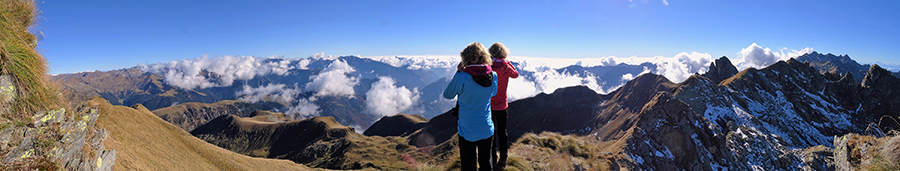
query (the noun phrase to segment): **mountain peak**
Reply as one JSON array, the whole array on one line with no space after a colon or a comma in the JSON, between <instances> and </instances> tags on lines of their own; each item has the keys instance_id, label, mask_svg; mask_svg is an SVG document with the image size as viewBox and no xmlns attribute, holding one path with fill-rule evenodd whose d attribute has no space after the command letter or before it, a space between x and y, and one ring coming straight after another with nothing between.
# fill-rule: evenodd
<instances>
[{"instance_id":1,"label":"mountain peak","mask_svg":"<svg viewBox=\"0 0 900 171\"><path fill-rule=\"evenodd\" d=\"M614 94L611 99L612 100L623 102L623 106L642 106L648 102L650 97L651 97L659 91L670 91L678 85L673 83L663 76L650 73L643 74L628 82L617 90L610 94ZM640 108L634 108L632 109L635 113L640 110Z\"/></svg>"},{"instance_id":2,"label":"mountain peak","mask_svg":"<svg viewBox=\"0 0 900 171\"><path fill-rule=\"evenodd\" d=\"M856 76L860 76L864 75L870 66L868 64L864 65L859 64L858 62L850 58L850 56L846 54L842 55L835 55L830 53L824 54L816 52L806 54L793 58L799 61L804 62L808 62L810 66L814 67L821 73L844 73L849 72ZM858 83L862 81L862 77L854 77L855 82Z\"/></svg>"},{"instance_id":3,"label":"mountain peak","mask_svg":"<svg viewBox=\"0 0 900 171\"><path fill-rule=\"evenodd\" d=\"M885 90L896 89L897 84L900 80L896 77L889 71L883 68L876 64L871 66L862 81L861 86L868 88L872 87L877 88L884 88Z\"/></svg>"},{"instance_id":4,"label":"mountain peak","mask_svg":"<svg viewBox=\"0 0 900 171\"><path fill-rule=\"evenodd\" d=\"M709 71L701 75L708 78L714 82L714 83L718 83L738 73L738 71L736 68L726 56L723 56L710 63Z\"/></svg>"}]
</instances>

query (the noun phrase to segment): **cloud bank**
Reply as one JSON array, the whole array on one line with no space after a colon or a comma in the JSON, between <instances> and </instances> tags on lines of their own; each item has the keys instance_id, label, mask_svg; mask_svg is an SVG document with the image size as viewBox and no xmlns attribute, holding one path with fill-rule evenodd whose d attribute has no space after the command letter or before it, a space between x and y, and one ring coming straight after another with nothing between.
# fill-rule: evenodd
<instances>
[{"instance_id":1,"label":"cloud bank","mask_svg":"<svg viewBox=\"0 0 900 171\"><path fill-rule=\"evenodd\" d=\"M530 97L540 93L551 93L559 88L580 85L586 86L594 90L598 93L605 94L615 90L626 82L644 73L652 73L664 76L674 83L682 82L694 74L702 74L708 71L709 64L715 60L710 54L697 52L682 52L669 57L664 56L644 57L619 57L611 56L595 58L550 58L511 56L507 59L514 62L517 69L528 73L517 79L510 79L508 90L508 99L513 100ZM754 43L748 47L740 50L737 57L729 57L739 70L749 67L764 67L778 61L812 52L812 48L807 48L800 50L789 50L785 48L779 52L774 51L768 48L764 48ZM405 67L409 69L449 69L459 61L458 56L452 55L427 55L423 56L361 56L386 63L396 67ZM648 68L644 68L643 72L626 73L614 79L604 76L605 80L593 74L605 74L603 73L587 73L583 75L574 75L555 71L558 69L573 65L578 65L583 67L629 65L639 65L643 63L649 63L654 64ZM447 76L453 76L449 72Z\"/></svg>"},{"instance_id":2,"label":"cloud bank","mask_svg":"<svg viewBox=\"0 0 900 171\"><path fill-rule=\"evenodd\" d=\"M211 58L204 56L199 58L174 61L165 63L145 64L139 64L137 67L143 71L152 73L163 76L166 83L173 86L185 89L231 86L235 80L247 80L252 79L256 76L270 74L284 75L290 70L298 67L292 64L292 61L298 61L301 59L287 59L270 57L270 60L248 56L228 56Z\"/></svg>"},{"instance_id":3,"label":"cloud bank","mask_svg":"<svg viewBox=\"0 0 900 171\"><path fill-rule=\"evenodd\" d=\"M291 117L296 120L302 119L311 116L319 116L321 111L317 105L313 103L315 101L315 97L307 99L303 98L297 100L285 113L287 115Z\"/></svg>"},{"instance_id":4,"label":"cloud bank","mask_svg":"<svg viewBox=\"0 0 900 171\"><path fill-rule=\"evenodd\" d=\"M392 116L398 113L406 111L419 102L420 94L417 88L415 88L411 91L404 86L397 87L393 78L384 76L377 79L379 80L372 84L372 88L366 93L366 109L373 113L385 116Z\"/></svg>"},{"instance_id":5,"label":"cloud bank","mask_svg":"<svg viewBox=\"0 0 900 171\"><path fill-rule=\"evenodd\" d=\"M268 85L254 88L244 84L243 90L235 93L239 100L255 103L261 100L267 100L286 103L293 102L295 96L303 92L296 85L292 88L286 88L286 84L275 84L269 83Z\"/></svg>"},{"instance_id":6,"label":"cloud bank","mask_svg":"<svg viewBox=\"0 0 900 171\"><path fill-rule=\"evenodd\" d=\"M289 109L285 113L286 116L296 120L302 119L311 116L318 116L320 112L319 107L315 103L314 105L315 98L294 98L303 91L295 85L292 87L288 87L284 84L274 84L270 83L269 85L254 88L246 85L244 86L243 90L235 93L239 100L254 103L261 101L271 101L290 104Z\"/></svg>"}]
</instances>

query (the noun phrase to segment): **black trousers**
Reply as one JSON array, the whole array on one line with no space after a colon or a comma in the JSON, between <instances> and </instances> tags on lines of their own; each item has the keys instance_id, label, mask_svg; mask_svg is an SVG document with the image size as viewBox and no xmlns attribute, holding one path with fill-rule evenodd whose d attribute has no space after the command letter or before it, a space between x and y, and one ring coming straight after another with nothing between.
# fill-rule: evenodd
<instances>
[{"instance_id":1,"label":"black trousers","mask_svg":"<svg viewBox=\"0 0 900 171\"><path fill-rule=\"evenodd\" d=\"M495 140L493 146L491 154L492 156L492 163L496 164L498 159L505 162L508 156L509 143L508 145L507 123L508 113L506 109L502 110L491 110L492 118L495 128L494 135ZM499 157L496 155L499 151Z\"/></svg>"},{"instance_id":2,"label":"black trousers","mask_svg":"<svg viewBox=\"0 0 900 171\"><path fill-rule=\"evenodd\" d=\"M493 166L491 162L491 157L490 153L493 140L493 136L480 140L473 142L465 140L461 135L459 138L459 146L460 154L461 170L466 171L472 171L476 170L476 158L481 171L491 171ZM477 150L477 156L476 153L476 148Z\"/></svg>"}]
</instances>

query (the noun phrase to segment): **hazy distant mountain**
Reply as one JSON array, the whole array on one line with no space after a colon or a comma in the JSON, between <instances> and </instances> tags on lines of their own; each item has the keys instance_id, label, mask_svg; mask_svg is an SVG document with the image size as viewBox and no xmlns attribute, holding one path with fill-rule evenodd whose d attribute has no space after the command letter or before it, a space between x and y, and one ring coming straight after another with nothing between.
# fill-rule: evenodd
<instances>
[{"instance_id":1,"label":"hazy distant mountain","mask_svg":"<svg viewBox=\"0 0 900 171\"><path fill-rule=\"evenodd\" d=\"M872 64L860 64L856 61L852 59L847 55L835 55L830 53L826 54L822 54L815 51L798 57L795 59L801 62L808 62L814 67L824 74L828 72L842 76L848 73L852 74L854 79L857 83L861 82L867 71L871 68ZM900 77L900 72L892 72L893 75Z\"/></svg>"}]
</instances>

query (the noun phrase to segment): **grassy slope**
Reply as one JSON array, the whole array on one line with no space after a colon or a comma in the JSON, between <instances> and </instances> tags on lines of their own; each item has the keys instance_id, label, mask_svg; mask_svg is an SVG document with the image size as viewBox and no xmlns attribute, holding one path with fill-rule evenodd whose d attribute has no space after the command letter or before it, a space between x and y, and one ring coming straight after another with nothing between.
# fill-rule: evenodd
<instances>
[{"instance_id":1,"label":"grassy slope","mask_svg":"<svg viewBox=\"0 0 900 171\"><path fill-rule=\"evenodd\" d=\"M285 160L254 158L239 154L214 146L192 136L183 130L168 123L159 118L142 106L131 108L123 106L114 106L102 98L96 97L88 102L93 106L99 106L100 116L97 125L110 131L111 136L105 143L108 148L117 149L117 160L114 170L310 170L310 168Z\"/></svg>"}]
</instances>

